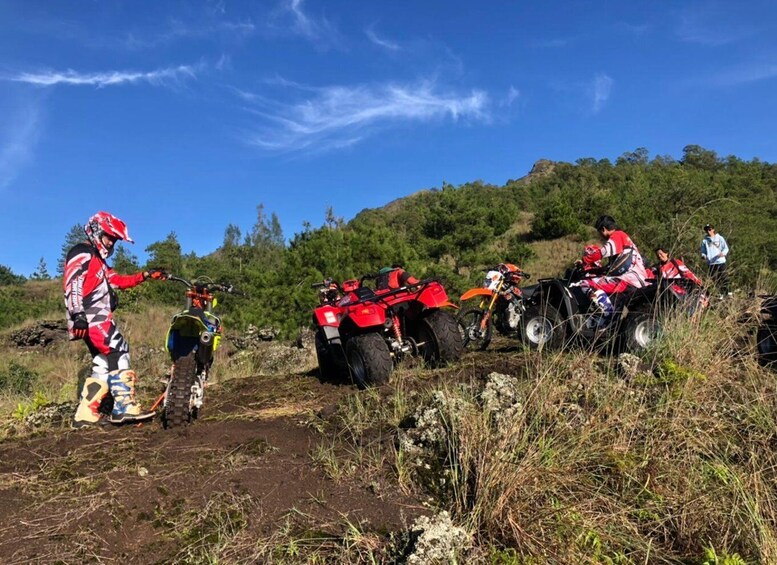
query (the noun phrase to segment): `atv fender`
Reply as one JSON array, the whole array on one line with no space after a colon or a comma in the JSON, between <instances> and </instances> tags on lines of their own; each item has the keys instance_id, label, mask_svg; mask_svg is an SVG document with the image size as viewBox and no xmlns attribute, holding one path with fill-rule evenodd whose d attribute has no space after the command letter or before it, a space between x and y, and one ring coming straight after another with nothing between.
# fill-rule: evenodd
<instances>
[{"instance_id":1,"label":"atv fender","mask_svg":"<svg viewBox=\"0 0 777 565\"><path fill-rule=\"evenodd\" d=\"M368 328L376 326L382 326L386 319L385 310L376 304L370 303L366 303L349 308L347 317L353 324L360 328Z\"/></svg>"},{"instance_id":2,"label":"atv fender","mask_svg":"<svg viewBox=\"0 0 777 565\"><path fill-rule=\"evenodd\" d=\"M327 343L339 342L340 336L339 328L331 326L321 326L320 328L323 334L326 339Z\"/></svg>"},{"instance_id":3,"label":"atv fender","mask_svg":"<svg viewBox=\"0 0 777 565\"><path fill-rule=\"evenodd\" d=\"M434 283L425 287L421 293L417 296L416 301L422 304L426 308L440 308L444 306L449 302L448 297L442 285L438 283Z\"/></svg>"},{"instance_id":4,"label":"atv fender","mask_svg":"<svg viewBox=\"0 0 777 565\"><path fill-rule=\"evenodd\" d=\"M314 323L321 327L332 326L336 328L340 325L340 321L337 314L339 309L332 306L323 306L314 310Z\"/></svg>"}]
</instances>

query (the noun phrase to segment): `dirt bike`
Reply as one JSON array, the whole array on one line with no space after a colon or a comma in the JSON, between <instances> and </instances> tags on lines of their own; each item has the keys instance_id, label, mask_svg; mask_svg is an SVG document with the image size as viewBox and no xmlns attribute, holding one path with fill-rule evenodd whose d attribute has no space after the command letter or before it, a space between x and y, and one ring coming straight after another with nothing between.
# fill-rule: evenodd
<instances>
[{"instance_id":1,"label":"dirt bike","mask_svg":"<svg viewBox=\"0 0 777 565\"><path fill-rule=\"evenodd\" d=\"M162 405L163 409L162 421L165 428L177 427L190 423L197 418L204 401L204 396L210 370L214 360L214 353L219 347L223 330L221 320L212 312L218 302L213 292L221 292L245 296L231 285L214 283L208 277L200 277L191 281L176 276L168 275L165 280L178 282L186 286L186 307L173 317L166 337L165 346L173 362L168 379L165 391L152 408Z\"/></svg>"},{"instance_id":2,"label":"dirt bike","mask_svg":"<svg viewBox=\"0 0 777 565\"><path fill-rule=\"evenodd\" d=\"M316 331L316 350L320 371L323 377L349 375L354 383L360 388L387 383L395 363L407 356L419 355L432 367L459 360L463 346L454 316L443 308L452 307L444 288L438 281L431 279L394 289L373 289L364 285L365 281L376 279L376 275L368 274L359 279L348 280L340 284L331 279L311 285L319 290L320 306L314 310L313 321Z\"/></svg>"},{"instance_id":3,"label":"dirt bike","mask_svg":"<svg viewBox=\"0 0 777 565\"><path fill-rule=\"evenodd\" d=\"M525 344L534 349L555 349L574 344L611 346L617 351L637 351L648 347L661 333L663 317L670 311L679 307L688 307L689 314L695 310L700 291L692 282L685 279L660 279L642 288L629 287L624 292L610 295L614 311L608 323L600 310L577 283L585 279L600 276L606 273L606 268L584 268L577 266L568 270L563 278L541 279L532 291L531 298L526 301L526 310L523 317L522 338ZM678 287L683 287L684 292L678 292Z\"/></svg>"},{"instance_id":4,"label":"dirt bike","mask_svg":"<svg viewBox=\"0 0 777 565\"><path fill-rule=\"evenodd\" d=\"M486 271L486 276L482 287L472 288L459 297L462 302L478 297L481 301L477 307L463 310L457 318L462 335L464 346L474 345L480 350L486 350L491 341L494 327L501 335L514 336L520 334L521 322L524 310L524 293L519 286L522 280L530 278L530 274L511 264L502 264Z\"/></svg>"}]
</instances>

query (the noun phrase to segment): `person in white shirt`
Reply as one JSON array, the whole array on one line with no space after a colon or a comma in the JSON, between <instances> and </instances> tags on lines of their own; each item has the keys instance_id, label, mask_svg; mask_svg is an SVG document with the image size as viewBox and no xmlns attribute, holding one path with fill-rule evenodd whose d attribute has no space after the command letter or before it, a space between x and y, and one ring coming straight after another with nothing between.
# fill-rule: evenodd
<instances>
[{"instance_id":1,"label":"person in white shirt","mask_svg":"<svg viewBox=\"0 0 777 565\"><path fill-rule=\"evenodd\" d=\"M709 274L721 293L730 295L727 271L727 258L729 251L728 245L724 237L716 232L714 226L710 224L706 224L703 228L706 234L701 243L701 254L709 266Z\"/></svg>"}]
</instances>

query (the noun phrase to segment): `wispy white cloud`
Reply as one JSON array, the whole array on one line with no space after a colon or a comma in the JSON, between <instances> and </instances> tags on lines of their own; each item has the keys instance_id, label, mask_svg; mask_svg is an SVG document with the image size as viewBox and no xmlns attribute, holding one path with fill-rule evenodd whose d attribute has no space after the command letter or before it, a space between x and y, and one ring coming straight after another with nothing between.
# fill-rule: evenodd
<instances>
[{"instance_id":1,"label":"wispy white cloud","mask_svg":"<svg viewBox=\"0 0 777 565\"><path fill-rule=\"evenodd\" d=\"M281 25L285 24L290 32L303 37L320 48L325 49L333 46L341 47L341 38L336 26L329 22L324 16L316 17L308 14L304 8L304 0L282 0L277 15L279 20L284 20Z\"/></svg>"},{"instance_id":2,"label":"wispy white cloud","mask_svg":"<svg viewBox=\"0 0 777 565\"><path fill-rule=\"evenodd\" d=\"M615 30L626 34L636 36L638 37L643 35L650 30L650 26L647 24L634 24L627 22L622 21L614 23L613 27Z\"/></svg>"},{"instance_id":3,"label":"wispy white cloud","mask_svg":"<svg viewBox=\"0 0 777 565\"><path fill-rule=\"evenodd\" d=\"M755 64L749 63L746 65L727 69L720 72L712 78L712 83L719 86L732 86L769 79L777 77L777 63L769 63Z\"/></svg>"},{"instance_id":4,"label":"wispy white cloud","mask_svg":"<svg viewBox=\"0 0 777 565\"><path fill-rule=\"evenodd\" d=\"M489 121L489 97L485 92L476 90L464 95L451 92L441 92L433 82L424 82L414 85L389 84L374 86L334 86L319 88L305 87L302 91L309 95L295 102L289 103L242 91L236 92L249 105L246 109L258 119L257 129L246 134L245 141L262 149L288 151L307 149L330 149L354 144L367 136L377 128L412 122L428 122L442 119Z\"/></svg>"},{"instance_id":5,"label":"wispy white cloud","mask_svg":"<svg viewBox=\"0 0 777 565\"><path fill-rule=\"evenodd\" d=\"M744 25L736 22L731 6L725 6L715 2L708 2L685 10L677 15L677 22L675 30L675 34L681 41L705 46L714 47L726 45L740 41L758 32L752 25Z\"/></svg>"},{"instance_id":6,"label":"wispy white cloud","mask_svg":"<svg viewBox=\"0 0 777 565\"><path fill-rule=\"evenodd\" d=\"M3 117L3 122L0 128L2 135L0 139L0 190L8 187L18 175L21 170L32 161L34 148L40 136L41 124L41 110L38 101L31 99L22 104L14 111L6 113Z\"/></svg>"},{"instance_id":7,"label":"wispy white cloud","mask_svg":"<svg viewBox=\"0 0 777 565\"><path fill-rule=\"evenodd\" d=\"M381 38L376 34L372 28L366 28L365 33L372 42L380 47L387 49L391 51L397 51L401 49L400 45L398 43L385 39Z\"/></svg>"},{"instance_id":8,"label":"wispy white cloud","mask_svg":"<svg viewBox=\"0 0 777 565\"><path fill-rule=\"evenodd\" d=\"M562 48L567 46L573 42L573 38L553 38L549 39L536 40L531 44L537 48L549 48L553 49L558 48Z\"/></svg>"},{"instance_id":9,"label":"wispy white cloud","mask_svg":"<svg viewBox=\"0 0 777 565\"><path fill-rule=\"evenodd\" d=\"M140 33L128 33L121 42L123 46L129 49L148 49L186 39L205 39L213 36L237 39L252 35L257 29L252 20L232 21L225 20L201 22L190 22L174 19L169 22L166 29L155 33L151 33L145 30Z\"/></svg>"},{"instance_id":10,"label":"wispy white cloud","mask_svg":"<svg viewBox=\"0 0 777 565\"><path fill-rule=\"evenodd\" d=\"M99 88L117 85L145 82L156 86L177 83L186 78L196 78L197 67L184 65L176 67L165 68L146 72L126 71L111 71L95 73L81 73L70 69L62 71L26 72L4 77L4 80L42 86L68 85L83 86L95 86Z\"/></svg>"},{"instance_id":11,"label":"wispy white cloud","mask_svg":"<svg viewBox=\"0 0 777 565\"><path fill-rule=\"evenodd\" d=\"M512 105L514 101L520 97L520 91L511 85L506 96L504 100L501 104L503 106L508 106L508 107Z\"/></svg>"},{"instance_id":12,"label":"wispy white cloud","mask_svg":"<svg viewBox=\"0 0 777 565\"><path fill-rule=\"evenodd\" d=\"M603 73L599 73L594 78L589 87L589 89L591 100L591 111L595 114L599 112L609 100L614 82L612 78Z\"/></svg>"}]
</instances>

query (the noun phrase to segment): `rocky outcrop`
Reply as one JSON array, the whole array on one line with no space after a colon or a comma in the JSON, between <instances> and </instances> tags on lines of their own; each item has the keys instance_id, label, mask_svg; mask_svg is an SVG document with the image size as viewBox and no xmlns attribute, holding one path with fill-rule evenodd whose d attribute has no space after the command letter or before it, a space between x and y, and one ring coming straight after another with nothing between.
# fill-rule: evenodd
<instances>
[{"instance_id":1,"label":"rocky outcrop","mask_svg":"<svg viewBox=\"0 0 777 565\"><path fill-rule=\"evenodd\" d=\"M239 342L242 346L233 354L237 361L251 364L256 374L267 375L284 373L297 374L305 373L315 369L317 365L313 332L306 329L301 331L297 339L291 342L268 341L257 337L252 337ZM238 348L236 341L242 338L229 338ZM256 336L256 331L251 335Z\"/></svg>"},{"instance_id":2,"label":"rocky outcrop","mask_svg":"<svg viewBox=\"0 0 777 565\"><path fill-rule=\"evenodd\" d=\"M10 342L17 347L45 347L53 343L64 341L68 340L67 324L65 320L46 320L39 321L30 326L12 332L9 337Z\"/></svg>"}]
</instances>

